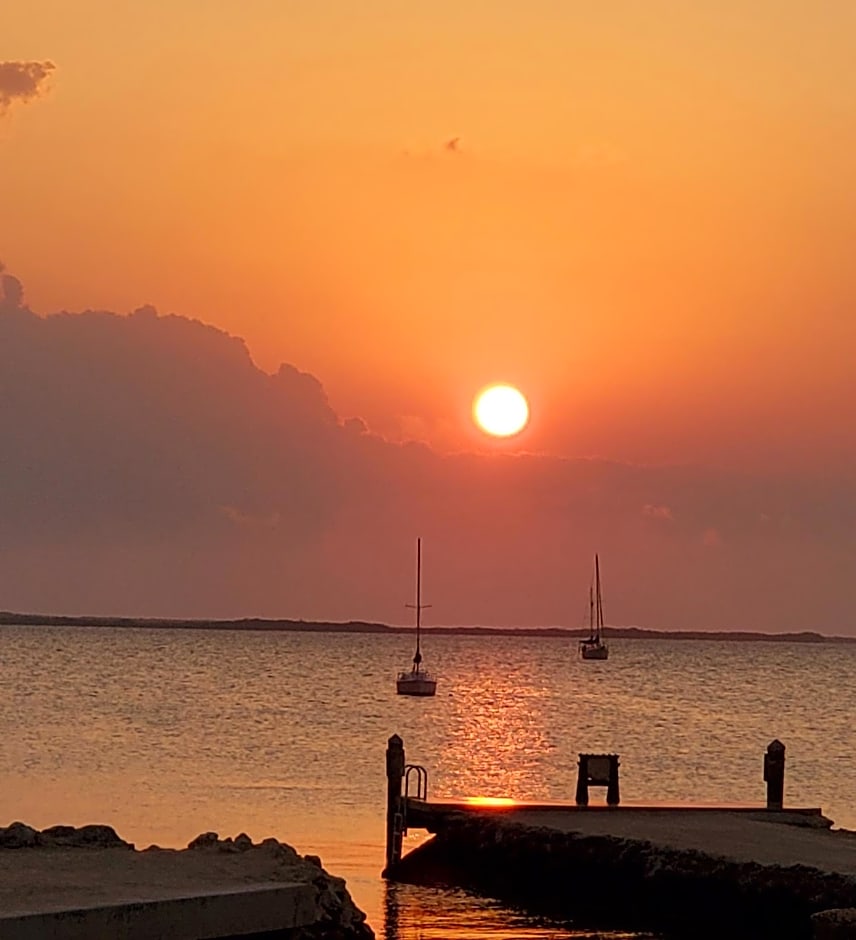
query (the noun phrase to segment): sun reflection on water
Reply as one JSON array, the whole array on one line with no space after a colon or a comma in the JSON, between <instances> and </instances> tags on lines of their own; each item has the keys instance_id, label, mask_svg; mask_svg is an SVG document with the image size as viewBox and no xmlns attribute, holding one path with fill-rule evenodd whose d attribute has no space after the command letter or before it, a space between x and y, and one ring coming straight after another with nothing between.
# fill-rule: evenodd
<instances>
[{"instance_id":1,"label":"sun reflection on water","mask_svg":"<svg viewBox=\"0 0 856 940\"><path fill-rule=\"evenodd\" d=\"M451 706L450 723L457 731L449 738L438 762L436 780L441 781L444 793L461 795L477 793L481 805L508 805L514 796L536 792L545 794L545 756L553 749L545 730L549 722L544 708L549 706L548 691L533 675L510 664L510 674L503 677L503 689L497 689L496 671L477 671L470 674L467 683L458 685ZM510 695L504 690L510 687L514 690Z\"/></svg>"},{"instance_id":2,"label":"sun reflection on water","mask_svg":"<svg viewBox=\"0 0 856 940\"><path fill-rule=\"evenodd\" d=\"M464 891L389 883L384 888L384 925L379 940L632 940L645 940L645 934L629 934L619 931L599 932L551 922L508 909L493 900L476 897Z\"/></svg>"}]
</instances>

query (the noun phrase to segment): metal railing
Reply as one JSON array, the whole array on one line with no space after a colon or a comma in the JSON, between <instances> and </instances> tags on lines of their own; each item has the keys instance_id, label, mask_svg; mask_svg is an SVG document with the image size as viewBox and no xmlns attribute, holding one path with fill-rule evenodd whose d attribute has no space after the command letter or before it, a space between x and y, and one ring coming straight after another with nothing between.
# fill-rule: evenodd
<instances>
[{"instance_id":1,"label":"metal railing","mask_svg":"<svg viewBox=\"0 0 856 940\"><path fill-rule=\"evenodd\" d=\"M427 801L428 789L428 771L423 765L406 765L405 770L405 776L404 795L405 799L410 798L410 779L411 773L415 774L416 780L416 792L413 798L418 799L423 801Z\"/></svg>"}]
</instances>

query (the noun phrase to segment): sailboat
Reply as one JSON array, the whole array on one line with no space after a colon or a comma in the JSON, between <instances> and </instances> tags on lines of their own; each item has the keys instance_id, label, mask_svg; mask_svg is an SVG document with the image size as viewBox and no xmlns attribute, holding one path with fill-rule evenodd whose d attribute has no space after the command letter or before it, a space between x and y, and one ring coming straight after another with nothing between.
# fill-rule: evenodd
<instances>
[{"instance_id":1,"label":"sailboat","mask_svg":"<svg viewBox=\"0 0 856 940\"><path fill-rule=\"evenodd\" d=\"M590 588L590 632L589 637L579 641L580 656L584 660L606 660L608 656L608 646L602 637L603 625L603 609L598 555L595 554L595 586Z\"/></svg>"},{"instance_id":2,"label":"sailboat","mask_svg":"<svg viewBox=\"0 0 856 940\"><path fill-rule=\"evenodd\" d=\"M416 648L411 670L399 672L397 679L397 694L401 695L420 696L435 696L437 680L426 670L422 667L421 640L421 610L431 606L421 604L421 537L417 541L417 561L416 604L407 606L416 610Z\"/></svg>"}]
</instances>

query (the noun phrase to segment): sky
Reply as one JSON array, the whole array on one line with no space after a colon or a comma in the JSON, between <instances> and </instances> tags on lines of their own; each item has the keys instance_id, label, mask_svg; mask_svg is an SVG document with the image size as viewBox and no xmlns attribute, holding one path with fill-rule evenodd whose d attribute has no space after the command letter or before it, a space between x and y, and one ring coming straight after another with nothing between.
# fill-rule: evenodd
<instances>
[{"instance_id":1,"label":"sky","mask_svg":"<svg viewBox=\"0 0 856 940\"><path fill-rule=\"evenodd\" d=\"M851 66L856 9L851 2L620 0L598 5L567 0L441 0L423 7L374 0L109 3L11 0L0 31L0 242L4 384L0 608L188 616L264 615L401 620L413 541L422 534L437 593L439 623L579 624L595 549L603 555L607 621L656 627L856 630L850 574L856 557L856 435L853 430L856 277L850 260L856 239L856 80ZM469 407L478 388L497 380L516 383L530 400L531 423L520 436L498 443L474 428Z\"/></svg>"}]
</instances>

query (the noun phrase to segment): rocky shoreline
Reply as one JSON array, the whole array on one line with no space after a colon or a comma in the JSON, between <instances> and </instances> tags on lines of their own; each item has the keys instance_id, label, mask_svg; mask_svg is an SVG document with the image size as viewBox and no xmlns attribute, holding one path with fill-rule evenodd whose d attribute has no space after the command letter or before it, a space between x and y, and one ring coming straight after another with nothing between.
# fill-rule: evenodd
<instances>
[{"instance_id":1,"label":"rocky shoreline","mask_svg":"<svg viewBox=\"0 0 856 940\"><path fill-rule=\"evenodd\" d=\"M774 865L700 851L655 844L648 840L582 833L517 822L500 816L476 817L463 815L449 817L433 839L408 854L387 875L397 881L463 887L545 916L601 927L674 931L682 936L764 938L780 940L836 940L856 937L856 918L842 909L856 908L856 874L824 871L805 864Z\"/></svg>"},{"instance_id":2,"label":"rocky shoreline","mask_svg":"<svg viewBox=\"0 0 856 940\"><path fill-rule=\"evenodd\" d=\"M298 885L311 908L302 924L283 933L290 940L373 940L374 933L351 898L344 880L325 871L318 856L302 856L292 847L271 837L255 844L245 833L221 839L215 832L202 833L181 850L152 846L139 851L107 825L53 826L41 831L18 821L0 829L0 916L17 918L151 900L175 899L288 885Z\"/></svg>"}]
</instances>

